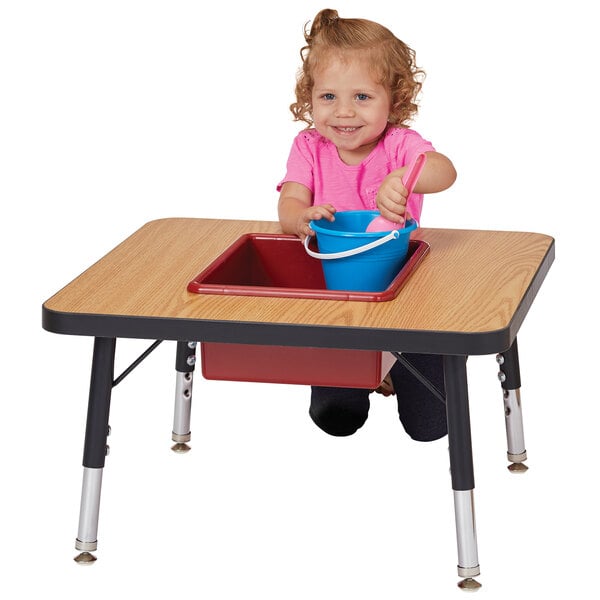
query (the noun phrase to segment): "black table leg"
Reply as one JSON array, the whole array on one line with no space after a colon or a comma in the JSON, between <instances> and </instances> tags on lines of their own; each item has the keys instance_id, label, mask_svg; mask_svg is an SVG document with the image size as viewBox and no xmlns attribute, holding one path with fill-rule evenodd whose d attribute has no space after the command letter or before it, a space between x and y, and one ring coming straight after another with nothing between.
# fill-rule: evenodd
<instances>
[{"instance_id":1,"label":"black table leg","mask_svg":"<svg viewBox=\"0 0 600 600\"><path fill-rule=\"evenodd\" d=\"M113 384L116 339L96 337L94 342L94 346L83 460L83 479L78 532L75 547L82 552L74 559L80 563L89 563L96 560L91 551L97 550L97 534L103 469L108 451L107 438L109 431L109 416L111 395Z\"/></svg>"},{"instance_id":2,"label":"black table leg","mask_svg":"<svg viewBox=\"0 0 600 600\"><path fill-rule=\"evenodd\" d=\"M187 443L191 438L191 407L192 397L193 375L196 359L196 342L179 341L177 344L176 363L176 385L172 439L175 443L172 447L173 452L184 453L189 451L190 447Z\"/></svg>"},{"instance_id":3,"label":"black table leg","mask_svg":"<svg viewBox=\"0 0 600 600\"><path fill-rule=\"evenodd\" d=\"M465 589L474 589L481 586L473 577L480 574L477 546L474 507L474 479L466 365L466 356L444 356L444 371L448 428L450 462L455 511L458 557L458 575L464 578L458 586Z\"/></svg>"},{"instance_id":4,"label":"black table leg","mask_svg":"<svg viewBox=\"0 0 600 600\"><path fill-rule=\"evenodd\" d=\"M528 458L525 447L520 390L521 384L517 342L516 338L508 351L498 354L496 359L500 367L499 377L503 391L506 433L507 439L507 457L510 463L508 469L515 474L525 472L528 468L523 462Z\"/></svg>"}]
</instances>

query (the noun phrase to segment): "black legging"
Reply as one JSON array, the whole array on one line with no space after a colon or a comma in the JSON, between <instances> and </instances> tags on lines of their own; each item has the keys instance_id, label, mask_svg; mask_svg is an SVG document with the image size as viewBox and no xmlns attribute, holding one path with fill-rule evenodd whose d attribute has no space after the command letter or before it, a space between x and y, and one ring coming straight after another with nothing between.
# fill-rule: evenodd
<instances>
[{"instance_id":1,"label":"black legging","mask_svg":"<svg viewBox=\"0 0 600 600\"><path fill-rule=\"evenodd\" d=\"M397 399L399 418L404 428L410 437L418 441L430 441L438 439L447 434L446 412L444 404L398 361L392 367L390 373ZM340 436L351 435L366 422L370 405L369 389L353 388L321 387L313 386L309 413L313 421L323 430L331 435ZM440 391L444 393L443 358L438 355L405 354L401 355L407 360Z\"/></svg>"}]
</instances>

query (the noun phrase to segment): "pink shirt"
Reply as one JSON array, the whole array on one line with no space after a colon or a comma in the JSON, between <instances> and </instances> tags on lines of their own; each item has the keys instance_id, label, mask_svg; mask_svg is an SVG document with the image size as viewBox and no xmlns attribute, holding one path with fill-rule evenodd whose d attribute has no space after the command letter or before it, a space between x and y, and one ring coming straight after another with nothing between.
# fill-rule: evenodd
<instances>
[{"instance_id":1,"label":"pink shirt","mask_svg":"<svg viewBox=\"0 0 600 600\"><path fill-rule=\"evenodd\" d=\"M308 188L313 196L313 205L331 203L338 211L349 210L377 210L376 201L377 192L382 181L390 172L407 164L420 152L434 151L434 147L413 130L405 128L389 127L383 137L369 155L358 165L347 165L339 157L336 146L313 129L305 130L296 135L288 160L286 177L276 186L279 192L284 182L297 182ZM408 209L413 218L420 222L423 199L423 194L412 194L408 198Z\"/></svg>"}]
</instances>

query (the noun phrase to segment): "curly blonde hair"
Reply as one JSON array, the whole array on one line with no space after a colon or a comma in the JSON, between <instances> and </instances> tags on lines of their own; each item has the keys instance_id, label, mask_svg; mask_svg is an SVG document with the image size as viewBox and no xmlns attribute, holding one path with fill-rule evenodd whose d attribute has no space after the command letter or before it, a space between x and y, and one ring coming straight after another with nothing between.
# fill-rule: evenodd
<instances>
[{"instance_id":1,"label":"curly blonde hair","mask_svg":"<svg viewBox=\"0 0 600 600\"><path fill-rule=\"evenodd\" d=\"M309 31L306 23L304 34L306 45L300 51L302 66L299 70L295 89L296 101L289 106L295 121L304 121L308 127L312 127L312 90L314 83L314 72L326 65L332 55L346 59L356 56L367 60L378 82L390 90L391 104L389 123L398 126L405 126L418 112L417 99L425 74L416 64L415 52L403 42L394 36L392 32L380 24L364 19L340 18L337 11L332 9L325 9L316 14Z\"/></svg>"}]
</instances>

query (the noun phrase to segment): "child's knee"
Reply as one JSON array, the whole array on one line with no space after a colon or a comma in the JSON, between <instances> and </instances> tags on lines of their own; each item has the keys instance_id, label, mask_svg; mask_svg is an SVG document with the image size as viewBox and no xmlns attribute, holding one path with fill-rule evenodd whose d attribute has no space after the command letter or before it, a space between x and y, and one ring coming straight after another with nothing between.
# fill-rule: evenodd
<instances>
[{"instance_id":1,"label":"child's knee","mask_svg":"<svg viewBox=\"0 0 600 600\"><path fill-rule=\"evenodd\" d=\"M336 436L345 436L352 435L366 422L370 406L368 390L349 388L334 388L313 386L309 414L315 424L328 434Z\"/></svg>"}]
</instances>

